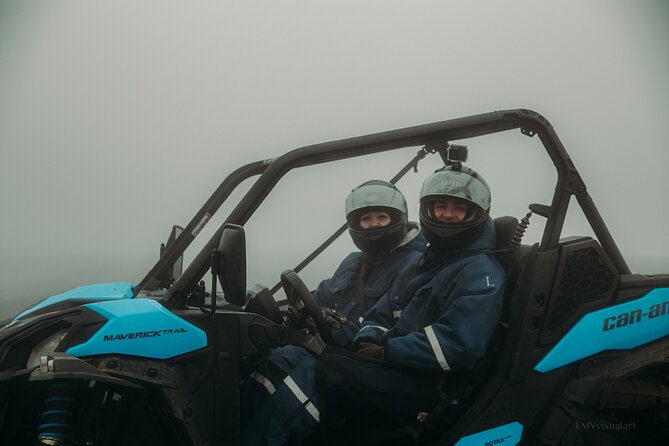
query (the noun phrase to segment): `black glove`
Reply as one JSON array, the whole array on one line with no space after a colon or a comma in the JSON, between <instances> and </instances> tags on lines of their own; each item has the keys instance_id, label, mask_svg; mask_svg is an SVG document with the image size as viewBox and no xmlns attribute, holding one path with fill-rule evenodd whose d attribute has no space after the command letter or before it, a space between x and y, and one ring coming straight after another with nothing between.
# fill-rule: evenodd
<instances>
[{"instance_id":1,"label":"black glove","mask_svg":"<svg viewBox=\"0 0 669 446\"><path fill-rule=\"evenodd\" d=\"M284 316L285 321L288 326L293 328L302 329L307 328L307 317L306 313L303 309L299 309L289 304L286 314Z\"/></svg>"},{"instance_id":2,"label":"black glove","mask_svg":"<svg viewBox=\"0 0 669 446\"><path fill-rule=\"evenodd\" d=\"M322 308L321 311L323 315L327 322L331 325L332 329L337 329L341 328L341 326L347 322L347 318L343 315L335 310L330 308Z\"/></svg>"},{"instance_id":3,"label":"black glove","mask_svg":"<svg viewBox=\"0 0 669 446\"><path fill-rule=\"evenodd\" d=\"M358 349L357 354L360 356L371 359L382 360L384 359L385 350L385 346L381 346L370 342L361 342Z\"/></svg>"}]
</instances>

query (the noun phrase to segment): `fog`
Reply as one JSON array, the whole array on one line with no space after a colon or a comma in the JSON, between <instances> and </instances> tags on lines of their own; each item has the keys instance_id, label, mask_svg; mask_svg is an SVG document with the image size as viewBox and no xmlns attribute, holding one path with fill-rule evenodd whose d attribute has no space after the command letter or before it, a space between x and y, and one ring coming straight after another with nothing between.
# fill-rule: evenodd
<instances>
[{"instance_id":1,"label":"fog","mask_svg":"<svg viewBox=\"0 0 669 446\"><path fill-rule=\"evenodd\" d=\"M669 274L669 211L667 205L669 154L665 136L669 115L668 6L662 1L639 2L612 0L547 2L441 1L229 1L215 2L137 1L91 2L64 0L57 2L3 1L0 10L0 320L42 298L82 284L118 281L139 282L153 265L173 223L184 226L224 178L240 165L281 155L291 148L502 109L529 108L542 114L553 124L633 272ZM249 283L275 284L281 271L294 266L343 222L343 202L350 189L370 178L389 179L414 156L419 146L379 155L297 169L282 180L247 225ZM482 173L493 188L493 215L524 216L530 202L549 204L556 172L537 139L511 132L464 141L470 148L470 166ZM311 288L332 273L345 254L355 248L346 234L301 274ZM417 220L416 203L421 181L440 163L432 156L397 184L411 202L410 217ZM247 188L245 182L187 251L186 262L192 259ZM592 235L579 213L569 217L563 235ZM539 239L542 219L534 216L526 242Z\"/></svg>"}]
</instances>

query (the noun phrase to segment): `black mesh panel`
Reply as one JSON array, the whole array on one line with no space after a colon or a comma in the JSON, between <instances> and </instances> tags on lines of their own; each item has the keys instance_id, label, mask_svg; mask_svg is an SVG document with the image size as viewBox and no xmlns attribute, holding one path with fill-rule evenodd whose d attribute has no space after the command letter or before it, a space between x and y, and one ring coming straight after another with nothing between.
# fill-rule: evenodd
<instances>
[{"instance_id":1,"label":"black mesh panel","mask_svg":"<svg viewBox=\"0 0 669 446\"><path fill-rule=\"evenodd\" d=\"M616 285L618 275L609 261L605 258L600 246L592 240L564 247L558 275L557 290L554 294L551 304L550 313L544 329L544 337L551 337L559 332L564 323L569 319L592 309L598 302L602 304L607 303L611 300L613 291Z\"/></svg>"}]
</instances>

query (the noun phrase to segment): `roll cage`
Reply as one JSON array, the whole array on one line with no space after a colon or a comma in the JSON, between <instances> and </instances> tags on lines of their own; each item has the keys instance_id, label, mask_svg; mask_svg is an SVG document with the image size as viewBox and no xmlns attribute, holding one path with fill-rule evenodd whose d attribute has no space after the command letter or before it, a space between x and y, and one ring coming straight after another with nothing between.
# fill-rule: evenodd
<instances>
[{"instance_id":1,"label":"roll cage","mask_svg":"<svg viewBox=\"0 0 669 446\"><path fill-rule=\"evenodd\" d=\"M303 147L273 159L254 162L237 169L226 178L179 235L171 236L157 263L133 290L133 297L148 295L154 298L109 303L124 305L146 333L154 326L141 323L145 313L130 311L135 304L149 304L159 313L204 330L208 342L188 347L187 353L164 362L152 361L155 344L147 345L141 357L124 350L109 356L104 348L80 357L69 355L69 348L81 345L81 340L102 333L106 339L117 332L103 331L109 318L72 298L4 331L1 348L20 368L33 350L44 346L36 341L67 325L69 332L54 356L54 365L32 369L37 386L30 380L22 382L29 387L6 385L3 381L21 382L26 376L23 370L5 370L0 394L14 397L20 410L14 411L6 401L0 409L18 420L43 401L45 380L77 377L106 383L91 394L91 402L111 385L123 384L126 378L166 393L155 404L167 403L179 424L169 417L164 437L155 437L164 424L137 422L142 434L158 443L176 432L187 443L239 442L240 382L265 351L278 345L302 345L319 354L325 346L321 339L283 321L279 308L275 318L263 311L263 302L276 304L264 286L256 285L246 298L244 243L229 244L231 224L243 241L243 227L284 174L295 168L403 148L423 146L391 183L412 168L428 153L437 153L445 160L449 142L517 129L527 136L538 135L556 168L557 181L550 205L530 203L531 211L547 219L540 242L517 250L507 248L520 242L515 217L496 218L497 244L493 252L508 275L502 314L490 347L473 370L451 372L435 392L436 405L422 418L398 425L378 426L337 439L338 444L361 444L368 440L388 445L387 439L410 439L419 444L473 444L470 440L483 434L503 439L510 426L516 429L513 438L549 444L580 444L579 422L594 421L616 409L623 420L632 409L637 420L644 417L646 390L629 392L638 383L655 385L655 374L666 377L669 341L665 318L650 321L653 307L669 309L669 275L648 276L631 274L574 166L549 122L534 111L516 109L489 113ZM222 204L243 181L259 176L185 271L166 291L174 264ZM598 241L588 237L560 238L571 196L575 196ZM222 272L237 285L223 289L226 301L233 304L215 308L217 278ZM200 281L212 266L211 309L199 301L205 294ZM0 432L6 438L34 431L30 421ZM654 435L666 438L666 424L646 434L638 432L645 444L657 444ZM324 444L337 419L323 414L320 434ZM589 335L569 338L573 328L584 328L584 320ZM619 342L619 333L630 333L633 349ZM198 378L191 382L182 378L181 370L191 370ZM145 396L130 389L128 401ZM668 386L658 386L656 394L664 398ZM204 414L190 424L192 413ZM164 308L152 300L161 295ZM613 321L622 328L610 332ZM136 438L133 430L125 439ZM248 300L245 311L238 310ZM114 417L109 426L120 422Z\"/></svg>"},{"instance_id":2,"label":"roll cage","mask_svg":"<svg viewBox=\"0 0 669 446\"><path fill-rule=\"evenodd\" d=\"M225 223L244 225L282 177L291 170L296 168L393 150L413 146L441 144L450 141L482 136L517 129L529 137L538 136L557 170L557 181L550 205L532 204L529 209L547 219L538 251L547 251L557 247L571 196L575 197L600 244L620 275L630 274L630 270L588 192L585 184L550 123L541 115L531 110L515 109L487 113L318 144L307 146L290 151L277 158L249 163L230 174L197 213L177 239L171 244L151 270L133 290L135 296L144 289L153 289L197 235L201 229L237 186L245 180L256 175L260 176L183 273L166 292L162 300L165 305L174 308L182 307L188 294L193 290L209 268L211 251L218 245Z\"/></svg>"}]
</instances>

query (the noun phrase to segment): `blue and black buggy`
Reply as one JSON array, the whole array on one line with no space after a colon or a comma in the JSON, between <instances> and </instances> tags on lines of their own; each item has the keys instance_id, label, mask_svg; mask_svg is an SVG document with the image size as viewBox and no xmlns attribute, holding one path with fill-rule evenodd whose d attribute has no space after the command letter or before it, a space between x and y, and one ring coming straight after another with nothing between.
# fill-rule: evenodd
<instances>
[{"instance_id":1,"label":"blue and black buggy","mask_svg":"<svg viewBox=\"0 0 669 446\"><path fill-rule=\"evenodd\" d=\"M576 169L548 120L533 111L519 109L495 112L298 148L274 159L251 163L231 173L183 230L175 226L158 262L139 284L117 283L83 286L46 299L0 326L0 445L237 445L240 427L240 385L270 348L288 344L301 345L318 354L328 347L329 328L295 271L286 271L280 278L289 302L276 302L270 289L257 285L247 289L244 226L282 177L294 168L409 147L421 147L417 155L398 175L394 181L430 153L441 155L445 163L463 148L452 142L516 129L529 137L538 137L557 170L557 182L550 204L531 203L524 218L500 217L495 220L498 238L495 254L509 277L503 314L491 347L473 371L449 374L435 393L436 406L413 420L403 420L381 411L373 426L342 431L340 421L323 410L320 431L309 440L311 444L423 444L467 446L512 445L666 445L669 430L669 274L651 276L631 273ZM181 274L180 257L205 224L243 180L258 177L190 265ZM570 198L575 198L596 237L561 237ZM546 220L540 242L530 245L520 240L532 214ZM326 245L327 241L294 270L299 270ZM361 391L359 404L376 404ZM209 268L213 274L210 289L204 286Z\"/></svg>"}]
</instances>

